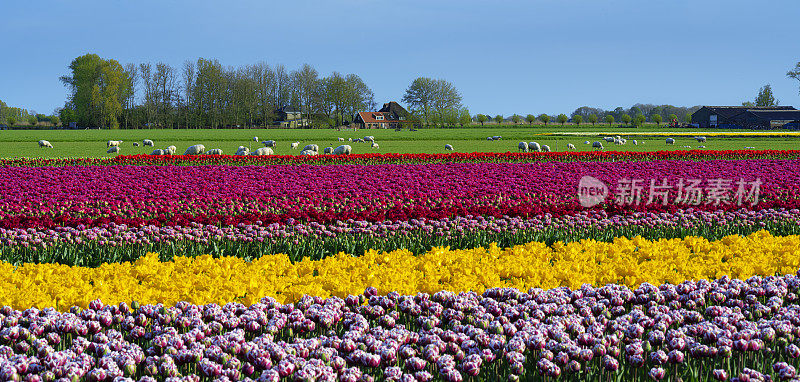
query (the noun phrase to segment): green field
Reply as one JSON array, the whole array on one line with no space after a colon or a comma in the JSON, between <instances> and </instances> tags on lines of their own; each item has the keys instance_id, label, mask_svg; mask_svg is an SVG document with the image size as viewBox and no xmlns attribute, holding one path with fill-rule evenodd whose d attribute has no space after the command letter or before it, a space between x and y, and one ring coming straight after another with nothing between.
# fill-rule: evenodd
<instances>
[{"instance_id":1,"label":"green field","mask_svg":"<svg viewBox=\"0 0 800 382\"><path fill-rule=\"evenodd\" d=\"M249 146L254 149L263 146L251 139L256 135L261 140L276 140L278 144L274 152L279 155L298 154L300 150L290 150L289 142L300 141L300 147L307 144L318 144L320 148L342 144L336 138L355 138L372 135L381 148L372 149L369 143L350 143L354 153L443 153L445 144L452 144L457 152L499 152L516 151L519 141L533 141L550 146L553 151L565 151L568 143L574 144L579 152L592 149L583 142L599 140L608 135L620 135L629 140L627 145L604 144L606 150L633 151L684 150L687 145L694 149L701 145L691 138L692 131L681 131L685 136L661 132L654 136L656 128L626 129L603 127L564 127L552 125L546 128L538 127L467 128L463 129L421 129L417 131L371 130L354 131L279 129L248 129L152 130L16 130L0 131L0 157L105 157L115 155L106 153L106 140L123 140L121 155L148 154L154 149L149 147L134 147L133 142L151 138L155 143L155 149L175 145L180 155L190 145L201 143L208 149L219 148L226 154L233 154L240 145ZM791 131L775 136L743 136L747 131L729 131L729 135L713 136L726 131L716 131L702 134L707 136L706 149L715 150L754 148L759 149L800 149L800 135ZM55 148L39 148L37 143L41 138L50 141ZM676 138L676 145L665 145L665 136ZM486 136L503 136L501 141L487 141ZM631 143L634 139L644 143L636 146Z\"/></svg>"}]
</instances>

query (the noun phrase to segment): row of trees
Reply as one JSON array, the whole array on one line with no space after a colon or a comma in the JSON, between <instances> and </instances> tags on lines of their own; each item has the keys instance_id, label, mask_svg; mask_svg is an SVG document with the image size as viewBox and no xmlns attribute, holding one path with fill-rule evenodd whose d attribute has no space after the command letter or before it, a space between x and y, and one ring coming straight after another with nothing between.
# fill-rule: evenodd
<instances>
[{"instance_id":1,"label":"row of trees","mask_svg":"<svg viewBox=\"0 0 800 382\"><path fill-rule=\"evenodd\" d=\"M45 124L60 125L60 118L55 115L48 115L37 113L34 111L28 111L27 109L16 107L10 107L0 99L0 125L4 125L11 126L18 125L35 126L43 123Z\"/></svg>"},{"instance_id":2,"label":"row of trees","mask_svg":"<svg viewBox=\"0 0 800 382\"><path fill-rule=\"evenodd\" d=\"M250 127L271 125L277 117L276 110L285 106L297 107L308 122L320 125L336 125L351 120L356 111L375 110L374 92L355 74L343 75L337 72L322 78L310 64L289 72L283 65L271 66L264 62L240 67L224 67L217 60L201 58L194 62L187 60L179 70L165 63L149 63L121 65L113 59L103 59L93 53L76 58L69 67L70 74L60 79L70 90L70 97L59 113L64 122L77 122L80 126L173 128L224 127Z\"/></svg>"},{"instance_id":3,"label":"row of trees","mask_svg":"<svg viewBox=\"0 0 800 382\"><path fill-rule=\"evenodd\" d=\"M654 123L659 124L664 121L660 114L655 114L648 118L641 113L632 116L624 113L618 121L612 114L606 114L601 120L598 114L590 114L585 118L579 114L574 114L571 118L564 114L560 114L556 116L552 116L545 114L541 114L537 116L530 114L524 117L524 121L531 125L536 122L546 125L552 121L556 122L564 126L568 121L580 126L584 121L593 125L603 122L610 125L616 122L620 122L626 125L640 126L648 121ZM505 122L509 120L514 124L519 124L523 122L523 117L519 115L513 115L508 119L501 115L497 115L493 117L489 115L477 114L475 120L483 126L486 122L493 121L498 124ZM668 116L669 120L678 120L678 115L672 114ZM690 114L685 115L685 121L689 122L691 118Z\"/></svg>"}]
</instances>

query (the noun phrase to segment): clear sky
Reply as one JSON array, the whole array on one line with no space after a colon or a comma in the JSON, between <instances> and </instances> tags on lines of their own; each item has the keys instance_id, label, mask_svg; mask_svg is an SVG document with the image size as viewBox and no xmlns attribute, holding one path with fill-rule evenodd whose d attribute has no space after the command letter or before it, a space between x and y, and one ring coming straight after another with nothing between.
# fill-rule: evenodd
<instances>
[{"instance_id":1,"label":"clear sky","mask_svg":"<svg viewBox=\"0 0 800 382\"><path fill-rule=\"evenodd\" d=\"M64 103L67 93L57 77L66 74L71 59L89 52L124 63L165 62L178 67L187 59L216 58L224 65L236 66L263 61L293 69L309 62L324 76L334 71L359 74L374 91L377 104L399 99L415 76L442 77L456 84L471 112L489 114L568 113L583 105L611 109L617 106L629 107L636 102L687 106L704 104L735 105L754 98L760 86L770 83L781 104L800 106L798 83L784 76L800 59L800 0L457 0L295 0L281 1L247 0L208 1L202 0L50 0L0 1L0 98L11 106L19 106L49 114Z\"/></svg>"}]
</instances>

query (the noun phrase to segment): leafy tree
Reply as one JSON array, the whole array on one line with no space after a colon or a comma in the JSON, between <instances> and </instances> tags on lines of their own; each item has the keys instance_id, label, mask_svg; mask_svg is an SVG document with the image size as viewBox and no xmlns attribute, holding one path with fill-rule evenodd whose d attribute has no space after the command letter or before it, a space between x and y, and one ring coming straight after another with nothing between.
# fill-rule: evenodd
<instances>
[{"instance_id":1,"label":"leafy tree","mask_svg":"<svg viewBox=\"0 0 800 382\"><path fill-rule=\"evenodd\" d=\"M461 127L464 127L465 125L469 126L472 122L472 118L469 111L466 107L462 107L464 108L459 109L458 116L458 122Z\"/></svg>"},{"instance_id":2,"label":"leafy tree","mask_svg":"<svg viewBox=\"0 0 800 382\"><path fill-rule=\"evenodd\" d=\"M634 118L634 125L637 127L641 127L644 123L646 121L646 117L643 114L639 113Z\"/></svg>"},{"instance_id":3,"label":"leafy tree","mask_svg":"<svg viewBox=\"0 0 800 382\"><path fill-rule=\"evenodd\" d=\"M512 116L512 122L516 125L520 123L521 119L521 117L519 115L515 114L513 115Z\"/></svg>"},{"instance_id":4,"label":"leafy tree","mask_svg":"<svg viewBox=\"0 0 800 382\"><path fill-rule=\"evenodd\" d=\"M543 122L546 127L550 120L550 116L546 114L540 114L538 118L539 120Z\"/></svg>"},{"instance_id":5,"label":"leafy tree","mask_svg":"<svg viewBox=\"0 0 800 382\"><path fill-rule=\"evenodd\" d=\"M59 116L55 115L53 115L48 117L49 122L53 124L55 126L59 126L60 124L60 120Z\"/></svg>"},{"instance_id":6,"label":"leafy tree","mask_svg":"<svg viewBox=\"0 0 800 382\"><path fill-rule=\"evenodd\" d=\"M684 115L684 122L687 123L691 123L692 121L692 115L687 113L688 114Z\"/></svg>"},{"instance_id":7,"label":"leafy tree","mask_svg":"<svg viewBox=\"0 0 800 382\"><path fill-rule=\"evenodd\" d=\"M627 114L623 114L622 117L622 121L626 126L630 124L632 120L632 118L631 116Z\"/></svg>"},{"instance_id":8,"label":"leafy tree","mask_svg":"<svg viewBox=\"0 0 800 382\"><path fill-rule=\"evenodd\" d=\"M660 114L656 114L652 116L651 119L654 122L656 122L657 126L660 126L660 124L663 120L662 116Z\"/></svg>"},{"instance_id":9,"label":"leafy tree","mask_svg":"<svg viewBox=\"0 0 800 382\"><path fill-rule=\"evenodd\" d=\"M477 114L477 121L482 125L480 126L484 126L484 124L488 119L486 115L481 114Z\"/></svg>"},{"instance_id":10,"label":"leafy tree","mask_svg":"<svg viewBox=\"0 0 800 382\"><path fill-rule=\"evenodd\" d=\"M69 102L76 112L78 122L91 126L108 126L114 128L118 126L118 118L121 114L124 88L129 81L126 77L123 67L114 59L105 60L94 54L86 54L73 60L69 67L71 74L67 76L62 76L61 81L72 89Z\"/></svg>"},{"instance_id":11,"label":"leafy tree","mask_svg":"<svg viewBox=\"0 0 800 382\"><path fill-rule=\"evenodd\" d=\"M28 116L27 119L28 124L31 126L36 126L38 122L38 119L34 116Z\"/></svg>"},{"instance_id":12,"label":"leafy tree","mask_svg":"<svg viewBox=\"0 0 800 382\"><path fill-rule=\"evenodd\" d=\"M453 84L443 79L433 79L425 77L419 77L412 82L403 97L403 102L409 105L411 109L421 111L427 124L433 113L437 114L440 121L444 121L446 114L455 111L461 107L462 98L460 94Z\"/></svg>"},{"instance_id":13,"label":"leafy tree","mask_svg":"<svg viewBox=\"0 0 800 382\"><path fill-rule=\"evenodd\" d=\"M9 126L14 126L16 123L16 118L13 116L8 116L7 119L6 119Z\"/></svg>"},{"instance_id":14,"label":"leafy tree","mask_svg":"<svg viewBox=\"0 0 800 382\"><path fill-rule=\"evenodd\" d=\"M614 124L614 116L610 114L607 114L604 118L605 121L610 127L613 122Z\"/></svg>"},{"instance_id":15,"label":"leafy tree","mask_svg":"<svg viewBox=\"0 0 800 382\"><path fill-rule=\"evenodd\" d=\"M564 114L559 114L557 117L557 122L561 123L562 127L568 120L568 117Z\"/></svg>"},{"instance_id":16,"label":"leafy tree","mask_svg":"<svg viewBox=\"0 0 800 382\"><path fill-rule=\"evenodd\" d=\"M800 62L798 62L794 68L794 69L787 72L787 77L792 78L800 82Z\"/></svg>"},{"instance_id":17,"label":"leafy tree","mask_svg":"<svg viewBox=\"0 0 800 382\"><path fill-rule=\"evenodd\" d=\"M533 123L536 119L536 118L533 114L529 114L526 116L526 120L529 124L533 124Z\"/></svg>"},{"instance_id":18,"label":"leafy tree","mask_svg":"<svg viewBox=\"0 0 800 382\"><path fill-rule=\"evenodd\" d=\"M588 121L594 126L598 121L598 116L595 114L590 114L588 117Z\"/></svg>"},{"instance_id":19,"label":"leafy tree","mask_svg":"<svg viewBox=\"0 0 800 382\"><path fill-rule=\"evenodd\" d=\"M668 117L668 118L670 122L675 121L679 120L678 119L677 115L675 114L670 114Z\"/></svg>"},{"instance_id":20,"label":"leafy tree","mask_svg":"<svg viewBox=\"0 0 800 382\"><path fill-rule=\"evenodd\" d=\"M758 95L755 100L756 107L772 107L777 106L779 102L775 100L770 84L767 84L760 89Z\"/></svg>"},{"instance_id":21,"label":"leafy tree","mask_svg":"<svg viewBox=\"0 0 800 382\"><path fill-rule=\"evenodd\" d=\"M742 102L742 106L749 107L754 107L757 105L754 102L750 101L744 101L746 102Z\"/></svg>"},{"instance_id":22,"label":"leafy tree","mask_svg":"<svg viewBox=\"0 0 800 382\"><path fill-rule=\"evenodd\" d=\"M496 115L494 118L495 122L499 125L500 124L504 121L504 117L501 115Z\"/></svg>"},{"instance_id":23,"label":"leafy tree","mask_svg":"<svg viewBox=\"0 0 800 382\"><path fill-rule=\"evenodd\" d=\"M583 121L583 117L580 115L574 115L572 119L575 124L579 126ZM563 123L562 124L563 126Z\"/></svg>"},{"instance_id":24,"label":"leafy tree","mask_svg":"<svg viewBox=\"0 0 800 382\"><path fill-rule=\"evenodd\" d=\"M66 107L59 109L59 118L64 125L69 125L69 123L73 122L77 122L74 111L70 108Z\"/></svg>"}]
</instances>

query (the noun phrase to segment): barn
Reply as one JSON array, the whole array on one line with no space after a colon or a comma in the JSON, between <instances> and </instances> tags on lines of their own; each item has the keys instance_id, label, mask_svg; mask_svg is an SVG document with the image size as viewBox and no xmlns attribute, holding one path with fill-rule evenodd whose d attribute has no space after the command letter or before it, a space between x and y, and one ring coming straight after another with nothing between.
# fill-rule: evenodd
<instances>
[{"instance_id":1,"label":"barn","mask_svg":"<svg viewBox=\"0 0 800 382\"><path fill-rule=\"evenodd\" d=\"M758 107L744 106L705 106L696 111L692 116L692 123L702 128L735 128L758 129L796 129L800 118L800 111L791 106Z\"/></svg>"}]
</instances>

